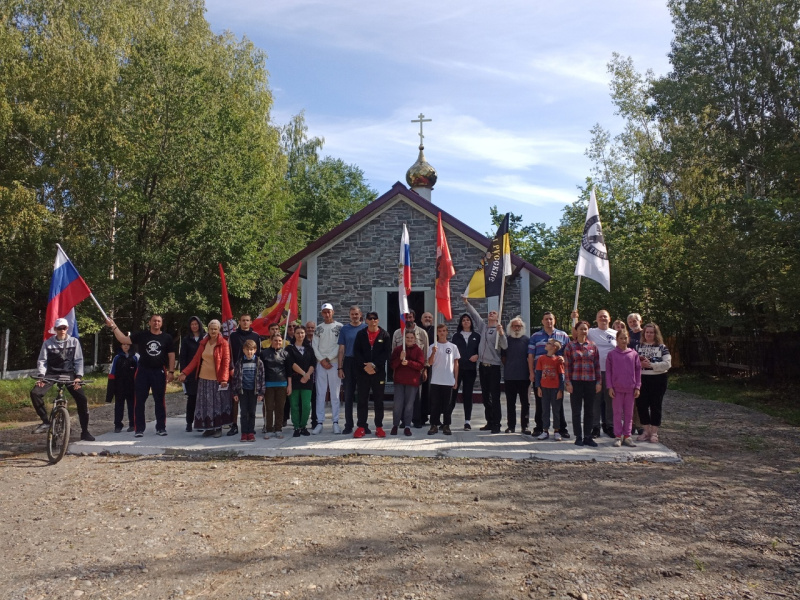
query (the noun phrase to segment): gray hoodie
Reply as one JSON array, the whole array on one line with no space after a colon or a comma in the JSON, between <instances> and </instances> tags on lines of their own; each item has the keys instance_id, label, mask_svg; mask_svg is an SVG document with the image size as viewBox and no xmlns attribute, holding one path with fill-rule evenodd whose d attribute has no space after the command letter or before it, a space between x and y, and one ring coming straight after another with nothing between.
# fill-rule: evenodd
<instances>
[{"instance_id":1,"label":"gray hoodie","mask_svg":"<svg viewBox=\"0 0 800 600\"><path fill-rule=\"evenodd\" d=\"M502 365L500 350L507 349L508 345L507 339L505 335L499 335L499 349L495 348L498 336L498 331L496 327L489 327L480 316L471 304L467 304L466 309L472 319L474 325L474 329L481 337L478 352L478 365L484 364L497 365Z\"/></svg>"},{"instance_id":2,"label":"gray hoodie","mask_svg":"<svg viewBox=\"0 0 800 600\"><path fill-rule=\"evenodd\" d=\"M41 348L37 363L37 368L39 376L52 375L64 375L68 374L83 378L84 372L84 362L81 345L78 339L69 335L60 342L55 335L45 340Z\"/></svg>"}]
</instances>

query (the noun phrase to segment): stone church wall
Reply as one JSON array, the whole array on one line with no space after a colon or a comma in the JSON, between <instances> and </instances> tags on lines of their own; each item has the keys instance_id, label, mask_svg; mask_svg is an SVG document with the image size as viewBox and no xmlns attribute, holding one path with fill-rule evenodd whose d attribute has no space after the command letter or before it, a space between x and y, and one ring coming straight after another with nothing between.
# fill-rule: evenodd
<instances>
[{"instance_id":1,"label":"stone church wall","mask_svg":"<svg viewBox=\"0 0 800 600\"><path fill-rule=\"evenodd\" d=\"M346 322L349 305L360 305L365 312L371 308L373 287L393 287L397 286L399 246L404 221L409 231L412 271L412 287L433 287L435 278L436 233L437 221L402 199L378 216L317 257L318 289L318 302L332 302L338 320ZM450 283L454 319L448 323L451 333L455 331L457 318L465 310L461 295L485 251L470 244L454 232L445 228L448 242L456 273ZM520 312L520 279L507 280L502 320L504 324ZM487 299L474 299L470 302L484 317L487 310Z\"/></svg>"}]
</instances>

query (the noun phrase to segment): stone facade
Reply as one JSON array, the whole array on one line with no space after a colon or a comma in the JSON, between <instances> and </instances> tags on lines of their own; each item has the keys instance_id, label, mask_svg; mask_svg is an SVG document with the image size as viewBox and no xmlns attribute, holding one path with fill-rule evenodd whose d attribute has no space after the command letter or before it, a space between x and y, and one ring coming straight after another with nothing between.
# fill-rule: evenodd
<instances>
[{"instance_id":1,"label":"stone facade","mask_svg":"<svg viewBox=\"0 0 800 600\"><path fill-rule=\"evenodd\" d=\"M360 305L365 312L372 309L372 288L397 288L398 256L403 223L407 226L409 233L412 270L412 289L434 288L437 221L400 195L398 202L390 201L389 208L317 256L317 303L332 302L336 316L344 323L350 305ZM465 310L461 296L485 250L469 243L458 234L444 226L456 273L450 283L454 319L447 323L452 334L456 328L456 319ZM502 320L504 324L520 312L520 278L507 280ZM474 299L470 302L484 316L487 311L487 299Z\"/></svg>"}]
</instances>

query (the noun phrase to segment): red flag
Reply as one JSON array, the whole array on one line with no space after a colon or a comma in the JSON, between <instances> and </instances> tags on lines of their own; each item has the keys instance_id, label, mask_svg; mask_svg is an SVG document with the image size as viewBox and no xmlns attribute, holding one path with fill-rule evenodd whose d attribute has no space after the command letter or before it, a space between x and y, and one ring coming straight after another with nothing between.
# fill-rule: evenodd
<instances>
[{"instance_id":1,"label":"red flag","mask_svg":"<svg viewBox=\"0 0 800 600\"><path fill-rule=\"evenodd\" d=\"M258 318L253 321L252 328L257 334L264 336L269 335L269 325L272 323L281 323L285 316L283 312L288 310L288 318L297 318L298 314L298 304L297 300L299 279L301 262L292 275L283 285L274 304L263 311Z\"/></svg>"},{"instance_id":2,"label":"red flag","mask_svg":"<svg viewBox=\"0 0 800 600\"><path fill-rule=\"evenodd\" d=\"M449 281L455 275L455 271L445 235L441 217L441 211L438 214L438 226L436 248L436 281L435 292L438 310L443 315L446 320L452 319L452 313Z\"/></svg>"},{"instance_id":3,"label":"red flag","mask_svg":"<svg viewBox=\"0 0 800 600\"><path fill-rule=\"evenodd\" d=\"M230 304L228 294L226 279L222 264L219 262L219 268L221 280L222 298L222 307L221 311L222 329L221 333L226 340L227 340L231 333L236 330L237 324L234 318Z\"/></svg>"}]
</instances>

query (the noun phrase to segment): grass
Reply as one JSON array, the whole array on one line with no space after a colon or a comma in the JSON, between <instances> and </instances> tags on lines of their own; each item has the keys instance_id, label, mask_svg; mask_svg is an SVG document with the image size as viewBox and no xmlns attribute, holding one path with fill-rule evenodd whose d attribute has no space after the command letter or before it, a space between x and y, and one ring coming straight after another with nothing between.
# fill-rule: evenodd
<instances>
[{"instance_id":1,"label":"grass","mask_svg":"<svg viewBox=\"0 0 800 600\"><path fill-rule=\"evenodd\" d=\"M742 439L742 443L745 449L751 452L759 452L763 450L767 447L766 441L763 436L759 436L745 435Z\"/></svg>"},{"instance_id":2,"label":"grass","mask_svg":"<svg viewBox=\"0 0 800 600\"><path fill-rule=\"evenodd\" d=\"M705 572L707 567L706 563L698 558L694 555L690 553L689 557L692 561L695 567L695 569L701 572Z\"/></svg>"},{"instance_id":3,"label":"grass","mask_svg":"<svg viewBox=\"0 0 800 600\"><path fill-rule=\"evenodd\" d=\"M0 380L0 428L8 428L2 424L24 421L38 421L38 417L32 406L29 393L35 383L31 378L13 380ZM86 377L96 383L83 388L89 401L90 408L105 404L107 378L106 374L93 374ZM55 389L50 389L45 399L48 412L57 393ZM74 402L69 394L65 391L70 411L73 415L77 411ZM167 389L167 393L177 392L181 391L181 386L170 384Z\"/></svg>"},{"instance_id":4,"label":"grass","mask_svg":"<svg viewBox=\"0 0 800 600\"><path fill-rule=\"evenodd\" d=\"M670 374L669 388L680 391L694 394L710 400L741 405L776 417L793 426L800 426L800 404L790 390L771 386L761 379L744 377L733 374L728 376L716 376L711 374L683 369Z\"/></svg>"}]
</instances>

